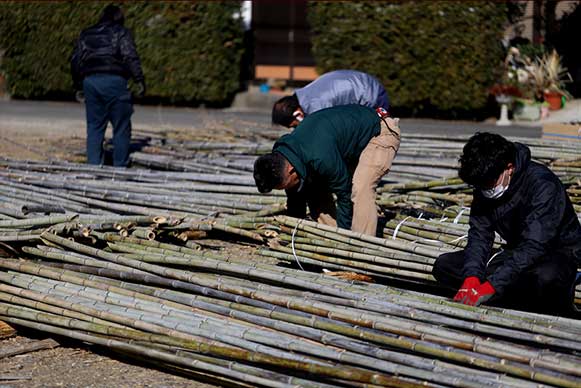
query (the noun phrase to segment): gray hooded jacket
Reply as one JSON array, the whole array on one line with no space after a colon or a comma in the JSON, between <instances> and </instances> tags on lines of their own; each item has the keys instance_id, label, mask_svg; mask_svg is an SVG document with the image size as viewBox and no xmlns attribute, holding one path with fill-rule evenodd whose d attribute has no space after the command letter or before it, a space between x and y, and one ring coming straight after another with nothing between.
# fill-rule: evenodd
<instances>
[{"instance_id":1,"label":"gray hooded jacket","mask_svg":"<svg viewBox=\"0 0 581 388\"><path fill-rule=\"evenodd\" d=\"M374 77L368 74L362 72L351 70L338 70L324 74L304 87L296 90L295 92L301 107L306 115L313 113L322 109L340 105L345 105L354 104L366 106L372 108L382 107L389 111L389 101L387 93L381 83Z\"/></svg>"}]
</instances>

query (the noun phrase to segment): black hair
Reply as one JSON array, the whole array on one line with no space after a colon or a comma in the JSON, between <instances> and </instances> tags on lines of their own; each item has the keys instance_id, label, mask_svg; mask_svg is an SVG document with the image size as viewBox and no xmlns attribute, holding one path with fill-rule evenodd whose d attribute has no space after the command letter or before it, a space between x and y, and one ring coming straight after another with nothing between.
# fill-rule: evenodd
<instances>
[{"instance_id":1,"label":"black hair","mask_svg":"<svg viewBox=\"0 0 581 388\"><path fill-rule=\"evenodd\" d=\"M272 123L281 125L286 127L290 127L291 123L295 120L295 116L293 114L296 110L300 108L299 102L295 93L291 96L286 96L280 99L274 104L272 112Z\"/></svg>"},{"instance_id":2,"label":"black hair","mask_svg":"<svg viewBox=\"0 0 581 388\"><path fill-rule=\"evenodd\" d=\"M100 23L111 23L123 25L124 23L124 16L122 11L120 7L111 4L106 6L103 11L100 19Z\"/></svg>"},{"instance_id":3,"label":"black hair","mask_svg":"<svg viewBox=\"0 0 581 388\"><path fill-rule=\"evenodd\" d=\"M257 188L260 193L267 193L271 191L276 187L283 183L286 164L286 158L281 154L276 152L260 156L255 162L253 175Z\"/></svg>"},{"instance_id":4,"label":"black hair","mask_svg":"<svg viewBox=\"0 0 581 388\"><path fill-rule=\"evenodd\" d=\"M470 138L463 149L463 153L459 159L460 164L459 173L460 178L466 183L476 187L484 187L488 186L495 181L506 168L509 163L515 163L516 151L515 145L500 135L491 133L484 132L482 133L477 133Z\"/></svg>"}]
</instances>

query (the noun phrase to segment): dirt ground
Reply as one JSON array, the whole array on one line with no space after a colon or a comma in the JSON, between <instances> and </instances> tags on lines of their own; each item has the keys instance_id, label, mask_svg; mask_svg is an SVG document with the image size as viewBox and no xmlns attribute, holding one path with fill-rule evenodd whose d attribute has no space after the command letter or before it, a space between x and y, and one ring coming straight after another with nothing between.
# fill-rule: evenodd
<instances>
[{"instance_id":1,"label":"dirt ground","mask_svg":"<svg viewBox=\"0 0 581 388\"><path fill-rule=\"evenodd\" d=\"M0 388L81 387L107 388L116 387L183 387L206 388L224 386L205 383L207 379L203 376L187 376L176 372L166 371L122 355L113 353L109 350L76 341L54 337L62 345L53 349L34 352L0 359ZM54 129L48 126L37 125L24 127L20 126L11 126L0 122L0 157L19 159L43 160L53 158L82 161L85 141L83 132L84 128L75 127ZM18 336L0 341L0 350L40 339L48 338L45 334L18 328Z\"/></svg>"},{"instance_id":2,"label":"dirt ground","mask_svg":"<svg viewBox=\"0 0 581 388\"><path fill-rule=\"evenodd\" d=\"M0 387L28 388L53 387L90 387L94 388L127 387L187 387L206 388L217 387L217 385L210 385L173 373L167 373L150 365L142 364L121 355L113 354L106 349L64 339L54 338L61 343L60 347L14 356L0 361ZM0 348L21 345L34 340L48 338L42 334L37 334L24 330L16 337L0 341Z\"/></svg>"}]
</instances>

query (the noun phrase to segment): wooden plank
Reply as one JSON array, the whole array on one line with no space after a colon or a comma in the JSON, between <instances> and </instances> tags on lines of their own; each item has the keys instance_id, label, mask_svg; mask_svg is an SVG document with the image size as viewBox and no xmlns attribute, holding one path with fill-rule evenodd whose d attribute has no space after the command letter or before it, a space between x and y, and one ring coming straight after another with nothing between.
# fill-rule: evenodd
<instances>
[{"instance_id":1,"label":"wooden plank","mask_svg":"<svg viewBox=\"0 0 581 388\"><path fill-rule=\"evenodd\" d=\"M9 381L24 380L28 380L32 379L32 377L27 375L0 375L0 380Z\"/></svg>"},{"instance_id":2,"label":"wooden plank","mask_svg":"<svg viewBox=\"0 0 581 388\"><path fill-rule=\"evenodd\" d=\"M257 64L255 67L255 79L266 79L270 78L277 79L290 79L290 66L261 65ZM315 67L309 66L295 66L293 70L293 79L299 81L312 81L318 77Z\"/></svg>"},{"instance_id":3,"label":"wooden plank","mask_svg":"<svg viewBox=\"0 0 581 388\"><path fill-rule=\"evenodd\" d=\"M16 355L23 354L46 349L51 349L60 346L58 342L54 340L49 338L44 340L36 341L32 341L28 343L3 349L0 350L0 359L11 357Z\"/></svg>"}]
</instances>

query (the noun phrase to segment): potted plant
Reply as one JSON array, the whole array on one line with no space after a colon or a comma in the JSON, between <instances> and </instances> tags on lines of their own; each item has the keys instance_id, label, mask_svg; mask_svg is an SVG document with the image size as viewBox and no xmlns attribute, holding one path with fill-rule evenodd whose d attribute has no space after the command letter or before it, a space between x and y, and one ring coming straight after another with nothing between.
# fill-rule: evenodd
<instances>
[{"instance_id":1,"label":"potted plant","mask_svg":"<svg viewBox=\"0 0 581 388\"><path fill-rule=\"evenodd\" d=\"M561 108L563 98L567 99L572 98L565 88L565 84L572 81L572 79L566 68L562 66L560 57L554 49L551 53L545 54L541 57L537 57L529 68L530 80L534 89L535 99L547 102L550 110L556 110Z\"/></svg>"}]
</instances>

